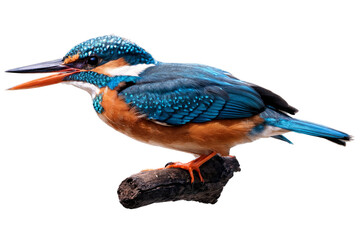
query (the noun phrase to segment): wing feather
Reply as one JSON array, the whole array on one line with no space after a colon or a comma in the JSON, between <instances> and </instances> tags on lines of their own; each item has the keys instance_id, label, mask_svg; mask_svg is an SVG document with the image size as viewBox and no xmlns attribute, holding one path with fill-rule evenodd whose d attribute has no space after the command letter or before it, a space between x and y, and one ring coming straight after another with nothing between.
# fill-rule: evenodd
<instances>
[{"instance_id":1,"label":"wing feather","mask_svg":"<svg viewBox=\"0 0 360 240\"><path fill-rule=\"evenodd\" d=\"M174 125L182 125L190 122L199 123L205 122L217 119L232 119L250 117L264 111L265 105L259 93L246 83L229 77L226 73L218 69L200 65L178 64L159 64L146 70L140 75L140 79L133 85L118 93L123 96L126 102L137 109L138 112L144 115L149 119L163 124Z\"/></svg>"}]
</instances>

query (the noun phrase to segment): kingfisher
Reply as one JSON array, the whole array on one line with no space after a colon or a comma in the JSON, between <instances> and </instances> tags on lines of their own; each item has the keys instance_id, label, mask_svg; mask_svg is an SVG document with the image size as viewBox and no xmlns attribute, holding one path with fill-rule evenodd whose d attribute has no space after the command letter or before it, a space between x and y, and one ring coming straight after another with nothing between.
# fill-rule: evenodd
<instances>
[{"instance_id":1,"label":"kingfisher","mask_svg":"<svg viewBox=\"0 0 360 240\"><path fill-rule=\"evenodd\" d=\"M173 162L167 164L165 168L179 168L188 170L192 184L194 180L194 170L198 174L200 181L205 182L200 171L200 166L216 155L228 156L231 148L237 145L254 141L261 138L270 137L291 143L283 134L291 131L312 136L323 138L337 144L345 146L351 138L349 134L321 125L297 119L292 117L298 110L287 103L283 98L271 91L252 83L240 80L228 72L217 68L198 64L165 63L155 60L152 55L136 44L124 38L112 35L108 35L90 39L75 46L61 59L41 63L13 69L6 71L13 73L45 73L54 72L55 74L21 84L9 89L14 90L40 87L58 83L65 83L73 85L89 92L92 98L93 107L101 119L116 130L134 139L150 144L194 154L198 158L187 163Z\"/></svg>"}]
</instances>

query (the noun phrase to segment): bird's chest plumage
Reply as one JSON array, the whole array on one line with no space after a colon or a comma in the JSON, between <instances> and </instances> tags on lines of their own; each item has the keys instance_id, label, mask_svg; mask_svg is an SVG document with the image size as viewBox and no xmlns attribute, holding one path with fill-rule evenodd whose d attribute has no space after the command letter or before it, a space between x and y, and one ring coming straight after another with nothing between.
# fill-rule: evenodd
<instances>
[{"instance_id":1,"label":"bird's chest plumage","mask_svg":"<svg viewBox=\"0 0 360 240\"><path fill-rule=\"evenodd\" d=\"M258 116L248 118L231 120L217 120L204 123L190 123L179 126L165 126L154 122L148 119L137 112L135 108L130 107L123 98L119 96L116 90L112 90L108 88L103 88L100 92L94 99L94 108L99 114L100 118L113 128L133 138L143 142L192 153L197 154L208 154L215 151L223 155L228 155L231 147L241 143L252 141L248 134L254 126L259 124L264 121Z\"/></svg>"}]
</instances>

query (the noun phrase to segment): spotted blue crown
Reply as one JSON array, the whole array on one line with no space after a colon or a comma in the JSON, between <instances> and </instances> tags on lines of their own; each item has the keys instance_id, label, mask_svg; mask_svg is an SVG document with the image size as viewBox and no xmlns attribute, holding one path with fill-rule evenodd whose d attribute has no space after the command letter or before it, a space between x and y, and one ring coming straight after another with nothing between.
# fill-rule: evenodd
<instances>
[{"instance_id":1,"label":"spotted blue crown","mask_svg":"<svg viewBox=\"0 0 360 240\"><path fill-rule=\"evenodd\" d=\"M65 55L63 59L77 55L79 55L79 59L83 59L92 56L97 56L101 58L105 62L122 58L132 65L144 63L145 64L152 64L156 62L151 55L142 48L130 41L120 37L112 35L106 35L104 36L98 37L90 39L77 45L73 48Z\"/></svg>"}]
</instances>

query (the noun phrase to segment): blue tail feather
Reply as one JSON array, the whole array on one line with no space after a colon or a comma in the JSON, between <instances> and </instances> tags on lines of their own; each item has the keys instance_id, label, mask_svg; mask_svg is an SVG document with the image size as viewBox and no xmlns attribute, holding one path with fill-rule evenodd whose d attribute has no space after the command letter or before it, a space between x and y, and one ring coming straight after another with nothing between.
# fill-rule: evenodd
<instances>
[{"instance_id":1,"label":"blue tail feather","mask_svg":"<svg viewBox=\"0 0 360 240\"><path fill-rule=\"evenodd\" d=\"M299 133L313 136L320 137L341 145L346 145L346 141L348 141L352 138L348 134L325 126L313 123L292 118L282 113L275 111L271 109L266 109L260 116L264 118L266 124L284 129L295 132Z\"/></svg>"},{"instance_id":2,"label":"blue tail feather","mask_svg":"<svg viewBox=\"0 0 360 240\"><path fill-rule=\"evenodd\" d=\"M282 135L276 135L271 137L285 142L286 142L290 144L293 144L289 139Z\"/></svg>"}]
</instances>

